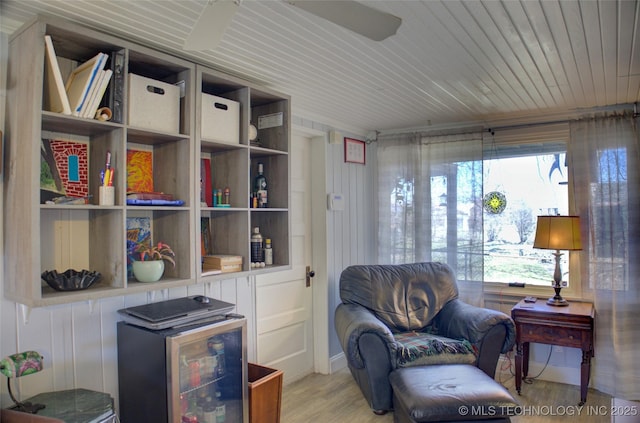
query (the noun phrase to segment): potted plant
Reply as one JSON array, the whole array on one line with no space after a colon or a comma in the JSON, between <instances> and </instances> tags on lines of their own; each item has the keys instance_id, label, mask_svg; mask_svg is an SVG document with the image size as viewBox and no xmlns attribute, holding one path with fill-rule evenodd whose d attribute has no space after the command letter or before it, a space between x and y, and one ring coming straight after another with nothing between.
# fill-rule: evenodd
<instances>
[{"instance_id":1,"label":"potted plant","mask_svg":"<svg viewBox=\"0 0 640 423\"><path fill-rule=\"evenodd\" d=\"M159 241L156 245L150 245L146 243L138 243L135 251L138 253L138 259L133 261L133 272L136 279L141 282L154 282L158 280L162 277L164 270L164 260L169 261L175 268L175 254L171 247L167 244Z\"/></svg>"}]
</instances>

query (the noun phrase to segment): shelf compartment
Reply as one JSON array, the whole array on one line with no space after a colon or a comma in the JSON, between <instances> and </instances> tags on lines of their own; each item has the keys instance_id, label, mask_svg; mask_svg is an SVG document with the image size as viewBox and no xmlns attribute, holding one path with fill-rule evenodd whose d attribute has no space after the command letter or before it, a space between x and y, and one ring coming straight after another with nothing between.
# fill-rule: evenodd
<instances>
[{"instance_id":1,"label":"shelf compartment","mask_svg":"<svg viewBox=\"0 0 640 423\"><path fill-rule=\"evenodd\" d=\"M251 147L251 161L250 165L251 173L251 192L253 192L253 182L257 174L258 163L262 163L264 175L267 179L268 197L268 208L287 209L289 204L289 166L288 161L289 157L287 154L271 153L263 149L257 150Z\"/></svg>"},{"instance_id":2,"label":"shelf compartment","mask_svg":"<svg viewBox=\"0 0 640 423\"><path fill-rule=\"evenodd\" d=\"M100 125L88 120L72 118L82 124L78 126L90 129L86 133L79 131L77 126L71 124L66 133L43 130L41 134L42 139L58 140L72 143L87 144L87 186L89 198L88 203L96 205L99 203L99 188L102 184L100 171L104 171L107 152L111 153L111 162L116 171L114 175L113 184L116 189L116 207L125 204L117 183L122 179L123 171L120 167L123 163L122 140L123 129L116 125ZM64 192L40 188L40 204L47 200L64 195ZM52 121L70 123L69 117L63 118L64 114L57 116L49 116ZM51 157L49 161L50 168L54 160L59 170L65 168L60 165L60 159ZM59 181L64 184L63 174L59 174ZM82 175L85 171L81 166L78 172ZM72 155L75 147L69 147L69 151Z\"/></svg>"},{"instance_id":3,"label":"shelf compartment","mask_svg":"<svg viewBox=\"0 0 640 423\"><path fill-rule=\"evenodd\" d=\"M208 220L209 229L210 245L209 252L202 246L203 239L202 231L199 239L201 243L201 252L213 254L225 254L243 256L243 263L242 267L243 271L249 270L249 232L247 224L248 215L246 211L237 211L217 210L213 211L201 210L201 229L203 225L202 220L204 219Z\"/></svg>"},{"instance_id":4,"label":"shelf compartment","mask_svg":"<svg viewBox=\"0 0 640 423\"><path fill-rule=\"evenodd\" d=\"M100 53L104 53L107 57L103 70L114 69L113 62L110 58L115 51L123 51L123 43L113 37L88 30L81 35L60 27L57 23L43 26L45 33L50 36L54 47L59 68L63 83L67 82L73 70L93 58ZM68 132L70 130L92 132L98 125L91 126L86 123L97 123L93 115L89 117L79 117L67 116L67 125L63 126L64 120L46 122L51 119L43 111L43 121L53 130ZM47 93L56 92L56 88L48 85L50 78L44 78L43 83L43 110L51 110L50 97ZM100 107L107 104L110 91L114 86L116 78L112 76L104 93L96 107ZM70 105L73 114L78 102L70 98ZM45 75L48 71L45 59ZM107 126L114 123L103 123ZM91 114L96 112L92 109ZM85 100L86 105L90 103ZM89 98L86 94L85 99Z\"/></svg>"},{"instance_id":5,"label":"shelf compartment","mask_svg":"<svg viewBox=\"0 0 640 423\"><path fill-rule=\"evenodd\" d=\"M191 121L190 117L194 107L193 102L193 96L191 95L195 65L177 58L144 48L139 48L136 50L130 50L128 57L128 74L133 74L137 75L180 87L179 104L179 120L178 129L179 133L187 135L191 134ZM134 111L137 113L151 113L154 111ZM127 87L128 91L132 87ZM129 113L134 112L129 109Z\"/></svg>"},{"instance_id":6,"label":"shelf compartment","mask_svg":"<svg viewBox=\"0 0 640 423\"><path fill-rule=\"evenodd\" d=\"M169 208L156 208L136 207L127 209L126 218L144 218L149 220L149 224L151 236L151 243L154 245L160 242L168 244L176 254L175 261L175 268L171 263L165 262L165 269L161 280L152 284L167 282L171 280L194 280L193 262L194 250L191 234L192 230L192 213L189 209ZM128 280L128 287L137 282L133 277ZM126 248L123 246L123 254L126 254ZM152 283L142 283L147 286Z\"/></svg>"},{"instance_id":7,"label":"shelf compartment","mask_svg":"<svg viewBox=\"0 0 640 423\"><path fill-rule=\"evenodd\" d=\"M287 210L252 209L251 214L251 228L260 227L260 232L264 240L268 238L272 240L273 256L273 266L284 266L289 265L289 218ZM262 270L262 268L254 270ZM299 251L302 253L302 249Z\"/></svg>"},{"instance_id":8,"label":"shelf compartment","mask_svg":"<svg viewBox=\"0 0 640 423\"><path fill-rule=\"evenodd\" d=\"M257 146L269 149L285 152L289 150L289 134L288 129L290 126L290 102L288 98L283 98L262 90L252 89L250 94L251 110L250 120L256 127L258 131L257 142Z\"/></svg>"},{"instance_id":9,"label":"shelf compartment","mask_svg":"<svg viewBox=\"0 0 640 423\"><path fill-rule=\"evenodd\" d=\"M236 142L240 145L248 146L248 140L249 116L248 109L249 89L244 82L212 70L205 70L199 67L198 76L200 83L200 90L197 100L197 107L201 110L203 106L203 94L207 94L234 101L239 103L239 113L237 125L239 125L239 138ZM196 125L198 136L204 141L208 141L215 142L216 140L202 134L203 121L201 113L196 116Z\"/></svg>"},{"instance_id":10,"label":"shelf compartment","mask_svg":"<svg viewBox=\"0 0 640 423\"><path fill-rule=\"evenodd\" d=\"M248 183L248 173L242 170L247 168L248 164L248 157L246 148L226 149L210 148L210 146L204 146L201 150L201 159L207 159L210 165L211 185L212 190L219 189L229 188L230 192L230 204L232 208L246 208L248 204L249 200L246 194ZM206 188L205 177L202 173L204 163L201 161L200 177L202 182L202 190Z\"/></svg>"},{"instance_id":11,"label":"shelf compartment","mask_svg":"<svg viewBox=\"0 0 640 423\"><path fill-rule=\"evenodd\" d=\"M128 130L128 138L127 149L151 152L152 158L152 186L154 191L173 195L174 199L184 201L187 207L192 205L191 197L193 182L193 178L190 165L192 159L192 148L189 138L176 138L169 136L158 136L135 130Z\"/></svg>"},{"instance_id":12,"label":"shelf compartment","mask_svg":"<svg viewBox=\"0 0 640 423\"><path fill-rule=\"evenodd\" d=\"M102 277L98 283L84 291L93 291L101 289L116 288L123 288L124 272L124 241L123 232L116 229L122 227L123 221L123 211L119 209L107 209L100 207L90 206L86 208L41 208L40 215L41 236L40 247L40 272L48 270L56 270L61 273L68 269L97 271L101 273ZM52 290L42 281L43 298L46 294L55 295L62 294Z\"/></svg>"}]
</instances>

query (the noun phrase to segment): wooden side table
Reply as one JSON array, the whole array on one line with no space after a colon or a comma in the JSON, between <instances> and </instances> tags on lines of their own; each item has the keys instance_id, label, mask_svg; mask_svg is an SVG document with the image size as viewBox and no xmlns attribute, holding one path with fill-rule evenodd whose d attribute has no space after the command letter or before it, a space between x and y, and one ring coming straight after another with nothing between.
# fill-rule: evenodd
<instances>
[{"instance_id":1,"label":"wooden side table","mask_svg":"<svg viewBox=\"0 0 640 423\"><path fill-rule=\"evenodd\" d=\"M590 361L594 354L594 308L592 303L584 302L570 302L568 306L562 307L546 305L545 300L539 299L534 303L526 303L522 300L512 308L511 315L516 327L516 356L515 360L516 372L516 389L519 395L521 391L522 378L528 375L529 353L529 343L532 342L577 348L582 349L581 378L581 396L579 405L583 405L586 401L590 372Z\"/></svg>"}]
</instances>

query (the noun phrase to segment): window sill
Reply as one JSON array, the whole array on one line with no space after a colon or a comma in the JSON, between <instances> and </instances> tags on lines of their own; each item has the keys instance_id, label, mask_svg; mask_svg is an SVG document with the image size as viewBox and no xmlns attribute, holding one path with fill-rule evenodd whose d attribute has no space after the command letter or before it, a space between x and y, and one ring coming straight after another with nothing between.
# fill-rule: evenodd
<instances>
[{"instance_id":1,"label":"window sill","mask_svg":"<svg viewBox=\"0 0 640 423\"><path fill-rule=\"evenodd\" d=\"M484 296L490 296L496 298L502 298L506 300L516 300L516 302L527 296L532 296L541 299L547 299L554 296L554 289L550 286L544 286L528 285L524 287L514 287L499 283L485 283L483 289ZM570 301L573 300L578 301L583 299L581 295L568 287L562 289L561 293L562 297Z\"/></svg>"}]
</instances>

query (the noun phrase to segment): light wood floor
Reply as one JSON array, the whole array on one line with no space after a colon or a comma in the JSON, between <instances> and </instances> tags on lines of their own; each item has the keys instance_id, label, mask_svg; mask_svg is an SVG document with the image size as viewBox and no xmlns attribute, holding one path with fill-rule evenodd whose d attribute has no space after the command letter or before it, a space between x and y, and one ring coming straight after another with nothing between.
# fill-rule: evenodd
<instances>
[{"instance_id":1,"label":"light wood floor","mask_svg":"<svg viewBox=\"0 0 640 423\"><path fill-rule=\"evenodd\" d=\"M344 369L331 375L312 374L283 388L282 412L281 423L393 423L393 412L380 417L373 414L348 370ZM535 380L530 384L523 384L521 396L517 395L515 388L515 380L508 368L497 375L496 379L508 389L522 406L522 414L512 418L512 423L546 423L550 422L583 423L611 423L610 411L611 397L593 389L589 389L587 402L578 416L578 404L580 393L578 386Z\"/></svg>"}]
</instances>

